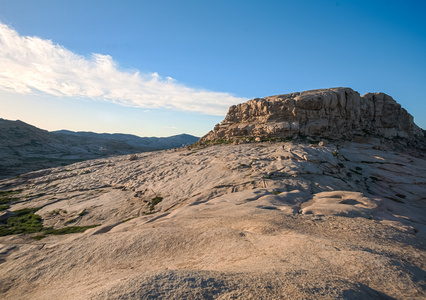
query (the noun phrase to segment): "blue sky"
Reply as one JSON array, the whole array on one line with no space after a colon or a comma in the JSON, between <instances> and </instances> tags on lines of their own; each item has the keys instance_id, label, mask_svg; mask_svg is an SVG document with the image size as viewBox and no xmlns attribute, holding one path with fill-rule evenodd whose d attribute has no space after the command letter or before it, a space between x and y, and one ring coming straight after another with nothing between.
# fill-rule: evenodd
<instances>
[{"instance_id":1,"label":"blue sky","mask_svg":"<svg viewBox=\"0 0 426 300\"><path fill-rule=\"evenodd\" d=\"M202 136L222 120L229 106L253 98L313 89L343 86L352 88L362 94L369 92L384 92L390 95L412 114L419 126L426 129L426 101L423 91L426 85L426 2L421 0L352 0L290 0L272 1L236 0L124 1L0 0L0 118L18 119L48 130L66 129L84 131L129 133L144 136L167 136L182 133Z\"/></svg>"}]
</instances>

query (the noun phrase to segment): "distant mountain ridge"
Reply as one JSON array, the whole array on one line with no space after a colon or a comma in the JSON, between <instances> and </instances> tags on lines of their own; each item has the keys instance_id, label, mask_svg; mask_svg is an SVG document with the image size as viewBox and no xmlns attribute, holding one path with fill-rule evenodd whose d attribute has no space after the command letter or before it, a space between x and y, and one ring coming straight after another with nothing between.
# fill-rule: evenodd
<instances>
[{"instance_id":1,"label":"distant mountain ridge","mask_svg":"<svg viewBox=\"0 0 426 300\"><path fill-rule=\"evenodd\" d=\"M87 132L76 132L65 130L50 132L36 127L21 121L11 121L0 118L0 178L5 178L40 169L70 164L79 161L104 157L115 155L120 155L143 152L167 149L185 146L196 142L198 137L186 134L182 134L169 137L139 137L135 135L125 134L115 134Z\"/></svg>"},{"instance_id":2,"label":"distant mountain ridge","mask_svg":"<svg viewBox=\"0 0 426 300\"><path fill-rule=\"evenodd\" d=\"M167 137L141 137L134 135L130 134L114 133L107 133L81 132L77 132L66 130L60 130L51 132L55 134L65 135L69 135L88 138L98 138L108 140L112 140L121 141L126 143L132 146L139 147L143 145L146 147L150 147L154 148L154 150L171 148L185 146L193 143L197 141L198 137L186 134L181 134L173 136Z\"/></svg>"}]
</instances>

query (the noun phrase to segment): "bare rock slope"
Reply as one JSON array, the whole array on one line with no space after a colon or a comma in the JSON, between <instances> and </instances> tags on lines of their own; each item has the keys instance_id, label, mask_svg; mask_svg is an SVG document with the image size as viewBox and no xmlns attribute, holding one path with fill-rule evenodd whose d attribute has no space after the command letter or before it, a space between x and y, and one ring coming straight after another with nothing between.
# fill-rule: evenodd
<instances>
[{"instance_id":1,"label":"bare rock slope","mask_svg":"<svg viewBox=\"0 0 426 300\"><path fill-rule=\"evenodd\" d=\"M426 160L420 156L415 157L404 151L379 150L375 144L339 140L319 144L295 140L285 142L266 142L231 145L195 146L186 148L106 158L77 163L69 166L43 170L0 181L0 201L9 207L0 214L0 297L4 299L144 299L426 299Z\"/></svg>"}]
</instances>

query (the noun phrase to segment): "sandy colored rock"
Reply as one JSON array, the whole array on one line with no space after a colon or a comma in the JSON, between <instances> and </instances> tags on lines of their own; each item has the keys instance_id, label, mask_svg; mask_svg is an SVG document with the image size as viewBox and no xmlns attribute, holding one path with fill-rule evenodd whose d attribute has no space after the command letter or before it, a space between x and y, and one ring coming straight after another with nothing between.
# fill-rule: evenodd
<instances>
[{"instance_id":1,"label":"sandy colored rock","mask_svg":"<svg viewBox=\"0 0 426 300\"><path fill-rule=\"evenodd\" d=\"M31 207L41 207L37 212L43 219L44 225L56 228L100 224L82 233L61 235L49 235L38 241L30 238L36 234L17 235L0 237L0 294L2 299L283 299L424 299L426 295L425 249L426 227L425 199L426 191L425 160L403 152L381 151L368 144L344 142L319 146L302 143L288 142L213 146L138 154L138 159L129 161L128 156L88 161L12 179L0 181L1 190L22 189L17 202L12 203L10 211ZM162 201L149 210L155 197L161 197ZM76 219L70 226L65 222Z\"/></svg>"},{"instance_id":2,"label":"sandy colored rock","mask_svg":"<svg viewBox=\"0 0 426 300\"><path fill-rule=\"evenodd\" d=\"M201 143L207 143L219 140L236 140L246 138L250 138L257 141L274 138L292 138L302 136L310 136L335 140L344 139L352 140L360 137L379 136L398 143L403 141L417 147L425 148L425 141L423 131L413 122L413 117L390 96L383 93L368 93L362 96L357 92L349 88L331 88L327 89L314 90L254 99L241 104L231 106L224 120L200 140Z\"/></svg>"}]
</instances>

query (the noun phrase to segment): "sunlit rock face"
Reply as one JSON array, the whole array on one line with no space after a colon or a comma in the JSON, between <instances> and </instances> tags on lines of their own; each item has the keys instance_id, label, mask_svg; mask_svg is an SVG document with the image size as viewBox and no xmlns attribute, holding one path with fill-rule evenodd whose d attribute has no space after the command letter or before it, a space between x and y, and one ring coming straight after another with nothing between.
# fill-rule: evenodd
<instances>
[{"instance_id":1,"label":"sunlit rock face","mask_svg":"<svg viewBox=\"0 0 426 300\"><path fill-rule=\"evenodd\" d=\"M413 117L390 96L383 93L368 93L361 97L358 92L348 88L330 88L253 99L241 104L231 106L224 120L199 141L201 142L212 141L220 139L236 141L246 141L251 139L280 138L285 138L301 136L309 136L333 139L352 139L356 137L373 136L391 139L401 139L415 144L425 139L422 130L414 124Z\"/></svg>"}]
</instances>

